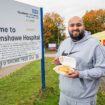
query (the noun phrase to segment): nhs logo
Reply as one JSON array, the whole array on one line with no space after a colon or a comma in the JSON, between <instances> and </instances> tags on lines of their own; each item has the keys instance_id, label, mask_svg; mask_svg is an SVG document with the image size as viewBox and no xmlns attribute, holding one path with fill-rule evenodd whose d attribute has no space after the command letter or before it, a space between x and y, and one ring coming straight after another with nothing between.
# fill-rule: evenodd
<instances>
[{"instance_id":1,"label":"nhs logo","mask_svg":"<svg viewBox=\"0 0 105 105\"><path fill-rule=\"evenodd\" d=\"M38 10L36 9L32 9L32 13L37 15L38 14Z\"/></svg>"}]
</instances>

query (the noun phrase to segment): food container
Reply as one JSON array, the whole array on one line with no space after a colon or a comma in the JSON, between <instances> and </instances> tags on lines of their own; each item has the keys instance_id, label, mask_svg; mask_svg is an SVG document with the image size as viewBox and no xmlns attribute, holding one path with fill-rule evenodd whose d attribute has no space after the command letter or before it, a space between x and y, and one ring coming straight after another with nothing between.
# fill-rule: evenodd
<instances>
[{"instance_id":1,"label":"food container","mask_svg":"<svg viewBox=\"0 0 105 105\"><path fill-rule=\"evenodd\" d=\"M66 56L61 56L60 55L59 60L61 64L62 65L59 65L53 68L53 70L59 74L67 75L68 74L74 71L74 69L72 69L76 67L76 62L75 58Z\"/></svg>"}]
</instances>

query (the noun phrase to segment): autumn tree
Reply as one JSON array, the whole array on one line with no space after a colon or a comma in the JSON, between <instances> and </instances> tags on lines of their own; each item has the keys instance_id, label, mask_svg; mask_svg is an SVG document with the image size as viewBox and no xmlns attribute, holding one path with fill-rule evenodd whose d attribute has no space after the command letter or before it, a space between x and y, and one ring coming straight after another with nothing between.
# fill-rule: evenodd
<instances>
[{"instance_id":1,"label":"autumn tree","mask_svg":"<svg viewBox=\"0 0 105 105\"><path fill-rule=\"evenodd\" d=\"M46 13L44 16L44 37L45 47L48 47L48 43L57 43L55 44L59 45L60 41L64 39L65 35L64 30L65 30L64 21L62 17L57 13L53 13L55 12L51 13Z\"/></svg>"},{"instance_id":2,"label":"autumn tree","mask_svg":"<svg viewBox=\"0 0 105 105\"><path fill-rule=\"evenodd\" d=\"M83 17L83 19L86 30L90 31L92 34L95 33L100 32L105 30L105 10L101 9L97 10L95 10L87 11Z\"/></svg>"}]
</instances>

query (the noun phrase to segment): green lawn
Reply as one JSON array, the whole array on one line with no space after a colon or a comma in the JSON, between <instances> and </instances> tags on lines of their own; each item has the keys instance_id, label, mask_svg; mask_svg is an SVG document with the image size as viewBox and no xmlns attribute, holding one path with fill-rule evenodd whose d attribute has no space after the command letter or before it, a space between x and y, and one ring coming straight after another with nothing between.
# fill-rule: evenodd
<instances>
[{"instance_id":1,"label":"green lawn","mask_svg":"<svg viewBox=\"0 0 105 105\"><path fill-rule=\"evenodd\" d=\"M18 105L18 103L22 102L28 99L34 94L35 94L36 90L37 92L40 87L41 87L40 66L39 67L40 63L39 61L37 62L33 62L30 64L24 67L18 71L14 73L9 76L6 77L2 79L0 79L0 105Z\"/></svg>"},{"instance_id":2,"label":"green lawn","mask_svg":"<svg viewBox=\"0 0 105 105\"><path fill-rule=\"evenodd\" d=\"M34 99L35 101L37 98L37 103L40 95L41 97L40 93L41 87L41 72L40 61L36 61L34 62L33 62L24 67L10 75L1 79L0 80L0 105L33 105L33 101L35 105ZM58 75L51 69L55 66L52 64L52 60L51 58L47 58L45 61L46 67L46 87L47 87L45 91L46 92L50 91L51 90L52 97L51 95L52 99L53 98L55 97L55 93L59 93L58 86ZM58 97L57 95L55 100L55 102ZM52 104L53 105L53 101Z\"/></svg>"},{"instance_id":3,"label":"green lawn","mask_svg":"<svg viewBox=\"0 0 105 105\"><path fill-rule=\"evenodd\" d=\"M42 93L41 88L41 74L40 61L36 61L31 63L17 71L10 75L1 79L0 80L0 105L58 105L59 93L58 84L58 75L51 69L55 66L52 63L52 58L46 58L45 62L46 68L46 88ZM104 92L101 87L98 93L98 98L97 105L105 105L105 92Z\"/></svg>"}]
</instances>

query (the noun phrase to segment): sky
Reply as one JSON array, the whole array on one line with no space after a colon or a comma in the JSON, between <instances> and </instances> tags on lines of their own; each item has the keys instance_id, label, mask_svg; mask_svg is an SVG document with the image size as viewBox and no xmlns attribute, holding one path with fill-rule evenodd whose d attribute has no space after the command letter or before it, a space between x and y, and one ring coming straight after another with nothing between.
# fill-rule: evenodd
<instances>
[{"instance_id":1,"label":"sky","mask_svg":"<svg viewBox=\"0 0 105 105\"><path fill-rule=\"evenodd\" d=\"M14 0L17 1L29 4L34 6L41 7L43 8L44 12L44 14L48 12L55 12L59 14L60 14L60 16L64 18L64 24L67 26L68 21L70 17L77 16L78 16L82 17L86 12L87 11L91 10L94 9L92 10L99 9L105 9L105 0Z\"/></svg>"}]
</instances>

